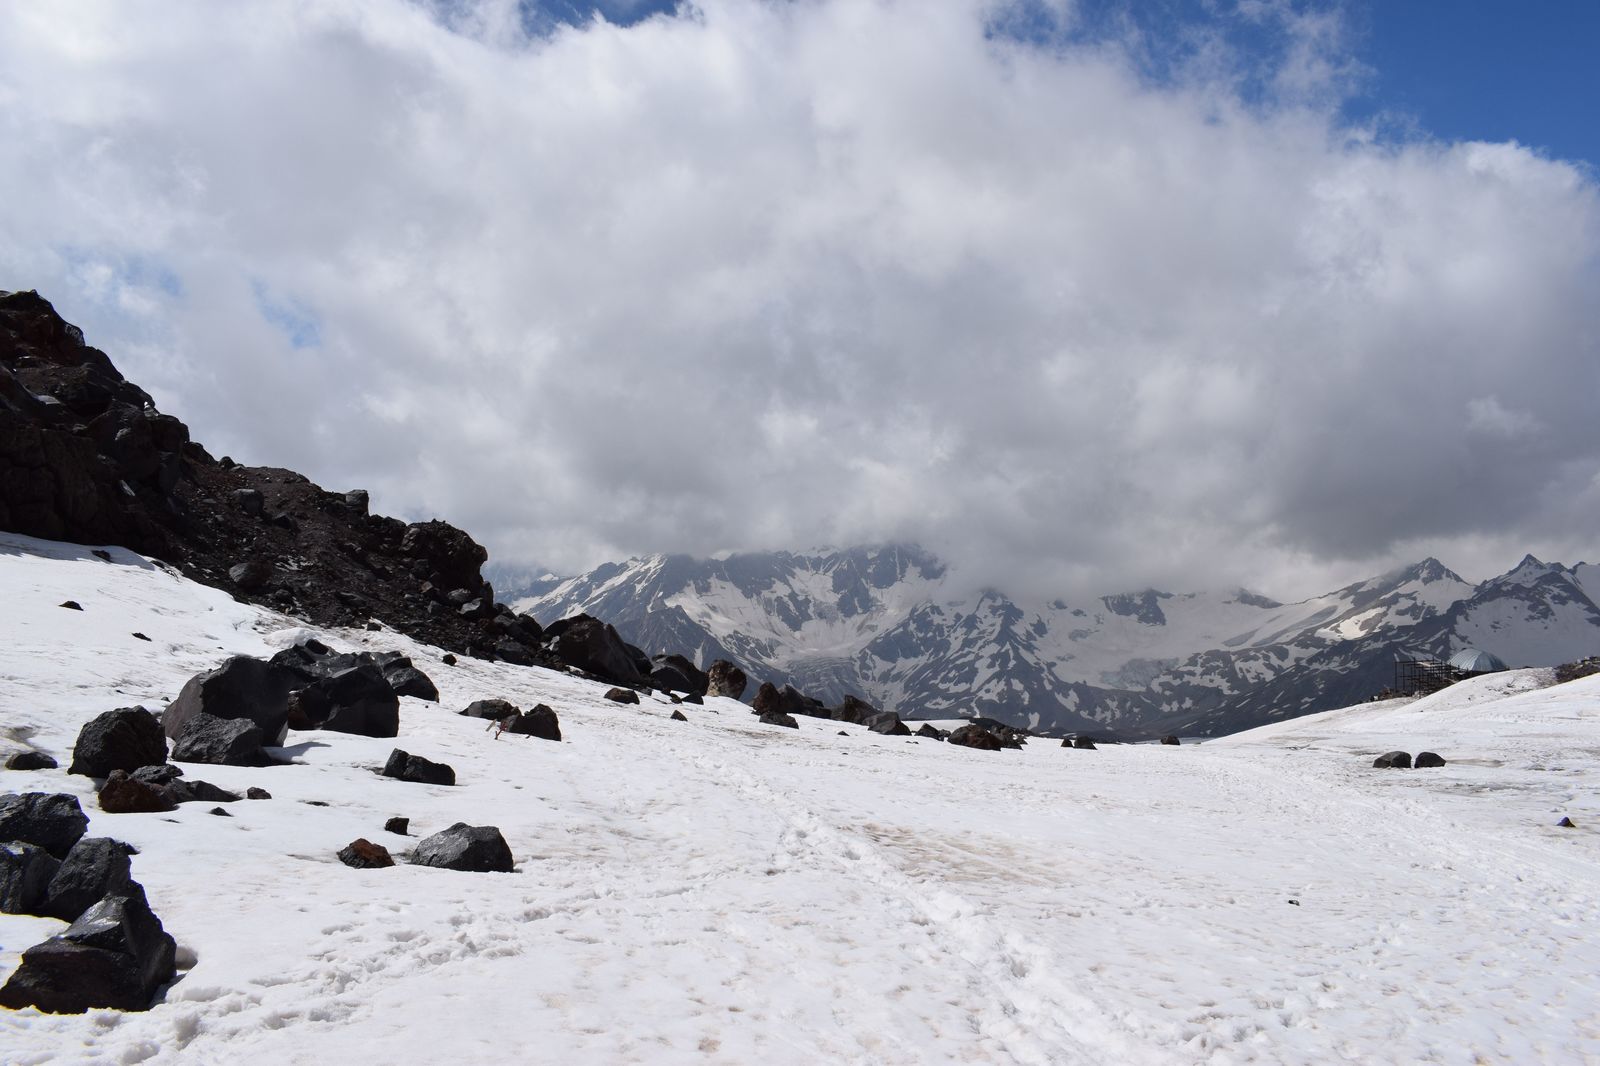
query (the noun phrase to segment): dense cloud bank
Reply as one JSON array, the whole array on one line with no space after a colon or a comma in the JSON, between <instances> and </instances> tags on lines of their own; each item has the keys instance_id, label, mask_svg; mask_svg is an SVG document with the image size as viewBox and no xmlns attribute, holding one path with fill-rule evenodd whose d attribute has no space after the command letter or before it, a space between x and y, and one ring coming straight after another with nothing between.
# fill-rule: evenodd
<instances>
[{"instance_id":1,"label":"dense cloud bank","mask_svg":"<svg viewBox=\"0 0 1600 1066\"><path fill-rule=\"evenodd\" d=\"M618 555L917 538L984 581L1113 588L1247 582L1283 596L1429 551L1465 571L1503 569L1526 549L1575 562L1600 526L1600 447L1592 407L1600 389L1600 201L1591 171L1511 145L1378 139L1336 117L1350 67L1328 22L1257 4L1292 44L1267 80L1219 45L1154 79L1137 45L996 33L1016 11L993 3L713 0L624 28L598 21L527 36L508 5L423 5L386 0L214 4L107 2L7 6L0 23L0 288L36 287L213 448L373 492L376 509L463 524L503 562L535 560L568 572Z\"/></svg>"}]
</instances>

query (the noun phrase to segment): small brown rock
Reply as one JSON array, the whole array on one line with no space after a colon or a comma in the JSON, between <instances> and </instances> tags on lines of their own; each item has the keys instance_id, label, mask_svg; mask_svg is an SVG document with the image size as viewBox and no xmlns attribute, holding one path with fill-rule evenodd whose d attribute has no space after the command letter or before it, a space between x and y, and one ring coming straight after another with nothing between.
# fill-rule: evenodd
<instances>
[{"instance_id":1,"label":"small brown rock","mask_svg":"<svg viewBox=\"0 0 1600 1066\"><path fill-rule=\"evenodd\" d=\"M153 813L173 811L176 807L164 790L133 778L124 770L119 769L112 772L97 796L100 808L107 813Z\"/></svg>"},{"instance_id":2,"label":"small brown rock","mask_svg":"<svg viewBox=\"0 0 1600 1066\"><path fill-rule=\"evenodd\" d=\"M371 869L391 867L395 865L394 860L386 848L362 838L358 838L338 852L338 857L342 863L353 868L362 869Z\"/></svg>"},{"instance_id":3,"label":"small brown rock","mask_svg":"<svg viewBox=\"0 0 1600 1066\"><path fill-rule=\"evenodd\" d=\"M390 817L386 822L384 827L385 831L404 836L408 834L409 822L408 817Z\"/></svg>"}]
</instances>

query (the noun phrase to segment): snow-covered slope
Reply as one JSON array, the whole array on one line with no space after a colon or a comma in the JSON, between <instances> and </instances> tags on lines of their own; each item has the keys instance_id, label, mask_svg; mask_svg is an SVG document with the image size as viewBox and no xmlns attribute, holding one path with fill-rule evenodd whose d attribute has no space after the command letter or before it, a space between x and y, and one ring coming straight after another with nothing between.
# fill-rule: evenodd
<instances>
[{"instance_id":1,"label":"snow-covered slope","mask_svg":"<svg viewBox=\"0 0 1600 1066\"><path fill-rule=\"evenodd\" d=\"M545 621L583 611L605 618L648 652L679 651L699 659L730 658L756 678L790 683L832 704L849 692L913 718L987 715L1044 731L1139 732L1159 727L1217 734L1272 719L1251 694L1273 684L1271 711L1294 715L1364 698L1389 684L1396 647L1421 647L1440 654L1478 645L1517 665L1552 665L1600 650L1600 615L1583 584L1600 585L1591 567L1563 568L1528 560L1506 577L1474 587L1433 559L1302 602L1285 605L1242 589L1221 593L1174 594L1150 589L1077 604L1043 597L1016 599L994 590L956 595L941 563L913 547L892 546L811 553L752 553L715 561L660 555L604 566L587 575L540 587L517 604Z\"/></svg>"},{"instance_id":2,"label":"snow-covered slope","mask_svg":"<svg viewBox=\"0 0 1600 1066\"><path fill-rule=\"evenodd\" d=\"M226 819L192 803L169 815L108 815L95 811L90 781L55 771L0 775L7 790L67 790L83 796L93 832L135 843L134 872L181 949L185 972L150 1013L59 1017L0 1011L5 1062L368 1062L1061 1063L1583 1062L1600 1060L1600 943L1589 933L1600 919L1600 677L1533 692L1542 677L1522 672L1459 687L1426 703L1370 705L1308 717L1201 746L1111 746L1087 753L1035 741L1022 751L978 752L803 718L797 731L759 725L743 705L714 698L677 723L659 698L628 709L602 700L603 687L549 671L467 659L444 667L438 652L387 632L319 632L336 647L402 648L440 684L440 706L405 699L396 742L319 732L293 734L290 767L192 767L189 774L229 787L266 786L274 799L232 804ZM294 620L232 601L118 550L107 564L83 549L0 535L0 668L5 750L31 744L65 760L80 723L105 708L168 700L190 674L233 652L263 653L303 635ZM380 829L390 815L408 815L418 836L459 821L500 826L518 862L514 874L461 874L411 867L355 872L333 853L359 835L401 851L408 841ZM494 739L454 710L487 695L557 707L565 740ZM456 767L456 788L402 784L372 774L394 744ZM24 949L60 923L0 914L0 981ZM1371 756L1392 746L1438 750L1451 764L1432 771L1372 771Z\"/></svg>"}]
</instances>

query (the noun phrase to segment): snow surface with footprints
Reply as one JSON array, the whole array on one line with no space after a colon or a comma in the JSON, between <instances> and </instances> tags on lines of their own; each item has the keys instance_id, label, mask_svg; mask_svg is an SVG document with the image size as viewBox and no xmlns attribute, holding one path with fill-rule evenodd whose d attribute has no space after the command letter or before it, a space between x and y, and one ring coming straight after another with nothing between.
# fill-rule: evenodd
<instances>
[{"instance_id":1,"label":"snow surface with footprints","mask_svg":"<svg viewBox=\"0 0 1600 1066\"><path fill-rule=\"evenodd\" d=\"M740 703L712 698L676 723L663 696L626 708L601 699L605 686L549 671L469 660L445 667L438 652L390 632L324 631L232 600L117 548L108 564L82 548L0 534L0 753L35 746L66 762L81 722L118 705L164 706L188 677L233 653L266 654L310 633L341 649L403 649L440 685L441 704L403 699L401 736L392 742L317 731L290 735L291 765L266 768L188 767L188 775L227 787L265 786L274 799L229 804L229 819L191 803L168 815L106 815L94 809L92 781L59 771L0 773L5 790L74 791L92 817L90 831L136 844L134 872L180 947L180 977L148 1014L0 1012L0 1058L6 1062L915 1063L1600 1063L1600 677L1548 688L1548 672L1520 671L1463 684L1422 702L1370 704L1287 722L1200 746L1107 746L1083 752L1036 739L1024 751L979 752L802 718L799 731L760 725ZM518 862L514 874L476 875L409 867L359 872L340 865L334 851L362 835L395 851L456 821L500 826ZM454 711L489 695L558 709L564 742L492 735ZM374 772L395 745L456 767L456 788L397 783ZM0 914L0 980L60 922ZM1450 765L1425 771L1373 771L1372 757L1391 748L1438 750ZM391 815L411 817L412 840L382 831Z\"/></svg>"}]
</instances>

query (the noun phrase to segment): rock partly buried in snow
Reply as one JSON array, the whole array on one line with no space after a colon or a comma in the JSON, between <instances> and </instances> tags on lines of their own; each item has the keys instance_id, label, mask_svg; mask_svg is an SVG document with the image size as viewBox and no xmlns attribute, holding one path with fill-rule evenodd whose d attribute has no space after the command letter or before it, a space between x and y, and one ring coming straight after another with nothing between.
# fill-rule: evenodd
<instances>
[{"instance_id":1,"label":"rock partly buried in snow","mask_svg":"<svg viewBox=\"0 0 1600 1066\"><path fill-rule=\"evenodd\" d=\"M773 711L759 715L759 721L764 724L779 726L798 729L798 722L793 716L780 712Z\"/></svg>"},{"instance_id":2,"label":"rock partly buried in snow","mask_svg":"<svg viewBox=\"0 0 1600 1066\"><path fill-rule=\"evenodd\" d=\"M0 841L13 841L37 845L59 860L64 858L86 831L89 822L75 795L31 792L13 795L0 796Z\"/></svg>"},{"instance_id":3,"label":"rock partly buried in snow","mask_svg":"<svg viewBox=\"0 0 1600 1066\"><path fill-rule=\"evenodd\" d=\"M46 753L35 751L16 752L8 757L4 765L6 770L25 771L33 771L58 768L58 764L55 759Z\"/></svg>"},{"instance_id":4,"label":"rock partly buried in snow","mask_svg":"<svg viewBox=\"0 0 1600 1066\"><path fill-rule=\"evenodd\" d=\"M1435 768L1445 766L1447 761L1436 753L1429 751L1422 751L1415 757L1414 768Z\"/></svg>"},{"instance_id":5,"label":"rock partly buried in snow","mask_svg":"<svg viewBox=\"0 0 1600 1066\"><path fill-rule=\"evenodd\" d=\"M1175 735L1165 735L1160 738L1160 744L1172 746L1180 745L1180 739Z\"/></svg>"},{"instance_id":6,"label":"rock partly buried in snow","mask_svg":"<svg viewBox=\"0 0 1600 1066\"><path fill-rule=\"evenodd\" d=\"M77 738L68 772L99 778L108 777L113 770L133 771L145 766L165 764L167 757L167 739L156 716L142 706L112 710L100 714L83 725Z\"/></svg>"},{"instance_id":7,"label":"rock partly buried in snow","mask_svg":"<svg viewBox=\"0 0 1600 1066\"><path fill-rule=\"evenodd\" d=\"M175 809L176 801L170 794L168 788L149 784L133 777L123 770L116 770L111 773L98 793L97 800L100 809L107 813L118 814L167 812Z\"/></svg>"},{"instance_id":8,"label":"rock partly buried in snow","mask_svg":"<svg viewBox=\"0 0 1600 1066\"><path fill-rule=\"evenodd\" d=\"M364 838L358 838L338 852L337 856L344 865L359 869L372 869L392 867L396 864L387 849Z\"/></svg>"},{"instance_id":9,"label":"rock partly buried in snow","mask_svg":"<svg viewBox=\"0 0 1600 1066\"><path fill-rule=\"evenodd\" d=\"M1412 768L1412 759L1408 752L1401 751L1392 751L1375 758L1373 768L1392 768L1407 769Z\"/></svg>"},{"instance_id":10,"label":"rock partly buried in snow","mask_svg":"<svg viewBox=\"0 0 1600 1066\"><path fill-rule=\"evenodd\" d=\"M665 654L652 657L649 681L658 689L688 694L704 694L709 684L709 677L684 656L673 654Z\"/></svg>"},{"instance_id":11,"label":"rock partly buried in snow","mask_svg":"<svg viewBox=\"0 0 1600 1066\"><path fill-rule=\"evenodd\" d=\"M404 665L382 665L383 674L396 696L408 696L435 703L439 702L439 693L436 686L426 674L407 661Z\"/></svg>"},{"instance_id":12,"label":"rock partly buried in snow","mask_svg":"<svg viewBox=\"0 0 1600 1066\"><path fill-rule=\"evenodd\" d=\"M411 754L396 748L391 754L382 771L383 776L414 783L452 786L456 784L456 776L452 767Z\"/></svg>"},{"instance_id":13,"label":"rock partly buried in snow","mask_svg":"<svg viewBox=\"0 0 1600 1066\"><path fill-rule=\"evenodd\" d=\"M626 684L642 684L645 679L632 650L612 626L586 614L581 614L553 622L544 632L547 649L564 663L613 683Z\"/></svg>"},{"instance_id":14,"label":"rock partly buried in snow","mask_svg":"<svg viewBox=\"0 0 1600 1066\"><path fill-rule=\"evenodd\" d=\"M110 896L96 903L61 934L25 951L19 967L0 992L0 1005L15 1009L33 1006L48 1013L75 1014L94 1009L147 1011L157 991L175 977L175 943L152 912L140 890L124 896Z\"/></svg>"},{"instance_id":15,"label":"rock partly buried in snow","mask_svg":"<svg viewBox=\"0 0 1600 1066\"><path fill-rule=\"evenodd\" d=\"M521 715L520 708L509 701L499 698L489 698L475 701L468 705L460 714L466 716L495 721L504 721Z\"/></svg>"},{"instance_id":16,"label":"rock partly buried in snow","mask_svg":"<svg viewBox=\"0 0 1600 1066\"><path fill-rule=\"evenodd\" d=\"M557 713L546 704L539 704L528 711L514 718L506 731L513 734L529 736L559 742L561 737Z\"/></svg>"},{"instance_id":17,"label":"rock partly buried in snow","mask_svg":"<svg viewBox=\"0 0 1600 1066\"><path fill-rule=\"evenodd\" d=\"M603 695L605 699L624 704L638 704L640 700L637 692L631 689L617 688L612 688Z\"/></svg>"},{"instance_id":18,"label":"rock partly buried in snow","mask_svg":"<svg viewBox=\"0 0 1600 1066\"><path fill-rule=\"evenodd\" d=\"M835 720L852 724L865 725L871 717L880 713L876 708L853 695L846 695L840 704L831 710L830 717Z\"/></svg>"},{"instance_id":19,"label":"rock partly buried in snow","mask_svg":"<svg viewBox=\"0 0 1600 1066\"><path fill-rule=\"evenodd\" d=\"M980 750L1000 750L1002 746L1000 739L978 725L967 724L959 727L950 733L946 739L949 744L974 748Z\"/></svg>"},{"instance_id":20,"label":"rock partly buried in snow","mask_svg":"<svg viewBox=\"0 0 1600 1066\"><path fill-rule=\"evenodd\" d=\"M674 710L670 716L671 720L686 722L688 721L687 717L679 710Z\"/></svg>"},{"instance_id":21,"label":"rock partly buried in snow","mask_svg":"<svg viewBox=\"0 0 1600 1066\"><path fill-rule=\"evenodd\" d=\"M38 914L46 899L50 883L61 863L41 846L17 841L0 843L0 913L25 914Z\"/></svg>"},{"instance_id":22,"label":"rock partly buried in snow","mask_svg":"<svg viewBox=\"0 0 1600 1066\"><path fill-rule=\"evenodd\" d=\"M386 832L404 836L408 834L409 824L409 818L396 816L388 819L385 823L384 828Z\"/></svg>"},{"instance_id":23,"label":"rock partly buried in snow","mask_svg":"<svg viewBox=\"0 0 1600 1066\"><path fill-rule=\"evenodd\" d=\"M864 724L873 732L885 735L900 736L910 735L911 731L894 712L882 711L869 716Z\"/></svg>"},{"instance_id":24,"label":"rock partly buried in snow","mask_svg":"<svg viewBox=\"0 0 1600 1066\"><path fill-rule=\"evenodd\" d=\"M708 681L705 695L741 699L748 683L746 673L727 660L715 660L707 670Z\"/></svg>"},{"instance_id":25,"label":"rock partly buried in snow","mask_svg":"<svg viewBox=\"0 0 1600 1066\"><path fill-rule=\"evenodd\" d=\"M216 669L191 678L162 716L162 725L168 737L177 741L190 721L201 714L228 720L246 720L258 726L263 743L279 746L287 735L289 694L297 685L296 675L280 666L246 656L234 656Z\"/></svg>"},{"instance_id":26,"label":"rock partly buried in snow","mask_svg":"<svg viewBox=\"0 0 1600 1066\"><path fill-rule=\"evenodd\" d=\"M367 662L352 665L319 678L297 691L295 697L299 710L313 726L331 731L378 738L390 738L398 735L399 717L398 697L377 665Z\"/></svg>"},{"instance_id":27,"label":"rock partly buried in snow","mask_svg":"<svg viewBox=\"0 0 1600 1066\"><path fill-rule=\"evenodd\" d=\"M203 713L190 716L181 732L176 737L171 756L174 761L196 763L243 766L269 766L272 761L263 750L263 731L249 718L219 718Z\"/></svg>"},{"instance_id":28,"label":"rock partly buried in snow","mask_svg":"<svg viewBox=\"0 0 1600 1066\"><path fill-rule=\"evenodd\" d=\"M1073 739L1073 748L1080 750L1097 750L1095 743L1092 738L1085 736L1080 736Z\"/></svg>"},{"instance_id":29,"label":"rock partly buried in snow","mask_svg":"<svg viewBox=\"0 0 1600 1066\"><path fill-rule=\"evenodd\" d=\"M49 883L46 901L40 914L70 922L74 921L103 897L129 894L131 881L130 845L108 838L86 838L73 847Z\"/></svg>"},{"instance_id":30,"label":"rock partly buried in snow","mask_svg":"<svg viewBox=\"0 0 1600 1066\"><path fill-rule=\"evenodd\" d=\"M920 738L927 738L942 741L946 739L947 733L927 723L923 723L919 727L914 735Z\"/></svg>"},{"instance_id":31,"label":"rock partly buried in snow","mask_svg":"<svg viewBox=\"0 0 1600 1066\"><path fill-rule=\"evenodd\" d=\"M252 786L247 788L245 796L247 800L270 800L272 797L271 792L259 787Z\"/></svg>"},{"instance_id":32,"label":"rock partly buried in snow","mask_svg":"<svg viewBox=\"0 0 1600 1066\"><path fill-rule=\"evenodd\" d=\"M420 841L409 860L412 864L466 872L512 872L513 860L509 847L498 829L492 826L472 826L458 822L449 828Z\"/></svg>"}]
</instances>

